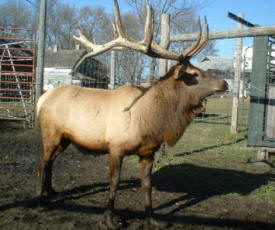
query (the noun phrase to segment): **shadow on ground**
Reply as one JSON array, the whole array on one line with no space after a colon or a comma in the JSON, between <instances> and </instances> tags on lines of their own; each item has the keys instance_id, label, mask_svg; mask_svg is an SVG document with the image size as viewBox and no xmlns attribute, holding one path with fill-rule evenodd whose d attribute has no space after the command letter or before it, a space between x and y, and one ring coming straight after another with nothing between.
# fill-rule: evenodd
<instances>
[{"instance_id":1,"label":"shadow on ground","mask_svg":"<svg viewBox=\"0 0 275 230\"><path fill-rule=\"evenodd\" d=\"M183 210L206 200L211 197L216 196L220 196L233 193L237 193L245 196L261 186L266 184L275 177L273 174L252 174L241 171L201 167L190 164L180 164L178 165L166 166L155 172L152 177L154 188L161 193L167 193L178 194L173 198L164 203L155 206L156 213L164 211L164 214L156 214L156 218L173 223L197 226L210 226L241 229L275 229L275 224L258 221L249 220L225 219L193 216L183 214ZM39 208L40 205L48 211L55 210L61 210L74 213L99 214L103 214L106 207L92 204L85 205L74 202L86 196L91 196L99 193L108 192L108 183L96 183L92 185L87 185L77 186L72 189L66 190L60 193L58 197L51 200L45 199L43 203L39 203L36 198L28 199L7 204L0 206L0 210L4 211L9 209L22 207L27 208ZM143 212L126 208L124 209L118 209L117 212L121 217L125 223L130 222L134 219L143 219ZM128 180L123 180L120 185L120 190L129 190L140 187L140 183L138 179L132 179ZM182 205L174 205L177 203L182 203Z\"/></svg>"}]
</instances>

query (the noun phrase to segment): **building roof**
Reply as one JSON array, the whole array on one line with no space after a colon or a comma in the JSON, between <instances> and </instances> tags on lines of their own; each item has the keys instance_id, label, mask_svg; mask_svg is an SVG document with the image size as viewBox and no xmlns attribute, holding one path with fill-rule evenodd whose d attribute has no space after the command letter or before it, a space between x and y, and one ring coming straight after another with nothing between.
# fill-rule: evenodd
<instances>
[{"instance_id":1,"label":"building roof","mask_svg":"<svg viewBox=\"0 0 275 230\"><path fill-rule=\"evenodd\" d=\"M212 70L216 70L222 72L234 72L234 61L233 59L217 57L218 56L206 56L202 61L196 64L196 66L203 70L208 71Z\"/></svg>"},{"instance_id":2,"label":"building roof","mask_svg":"<svg viewBox=\"0 0 275 230\"><path fill-rule=\"evenodd\" d=\"M50 51L52 50L47 50L45 53L45 62L44 66L47 68L48 67L68 68L72 68L76 62L85 51L86 50L60 50L56 52Z\"/></svg>"}]
</instances>

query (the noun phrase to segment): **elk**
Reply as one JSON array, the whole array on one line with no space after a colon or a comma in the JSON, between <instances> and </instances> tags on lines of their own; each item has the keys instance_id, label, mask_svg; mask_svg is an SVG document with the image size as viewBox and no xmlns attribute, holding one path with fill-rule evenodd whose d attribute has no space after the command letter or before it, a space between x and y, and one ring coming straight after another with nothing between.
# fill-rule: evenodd
<instances>
[{"instance_id":1,"label":"elk","mask_svg":"<svg viewBox=\"0 0 275 230\"><path fill-rule=\"evenodd\" d=\"M144 39L138 42L129 38L123 31L117 0L114 0L115 22L113 26L115 34L115 39L105 44L99 44L89 41L79 30L79 37L73 37L90 51L81 58L75 68L87 57L98 55L110 50L135 50L155 58L171 59L178 62L160 80L149 87L135 86L123 86L113 90L94 89L75 86L65 86L50 90L41 96L37 104L36 112L40 125L43 144L43 154L38 173L37 193L40 198L45 191L49 196L55 192L52 186L52 166L57 156L71 143L97 154L104 153L109 153L110 182L110 191L106 214L106 224L111 230L118 227L113 218L115 209L114 205L117 188L119 182L122 163L124 156L137 153L139 159L141 183L144 195L146 224L163 227L162 223L153 218L153 214L151 194L152 187L151 182L152 167L155 153L163 142L172 147L183 134L186 127L203 108L202 101L208 96L220 92L226 91L227 85L225 81L197 68L190 63L190 59L196 55L206 46L208 39L208 25L205 19L205 32L202 34L201 23L198 23L199 30L198 37L194 44L182 54L172 52L158 45L153 39L153 10L146 0L146 17Z\"/></svg>"}]
</instances>

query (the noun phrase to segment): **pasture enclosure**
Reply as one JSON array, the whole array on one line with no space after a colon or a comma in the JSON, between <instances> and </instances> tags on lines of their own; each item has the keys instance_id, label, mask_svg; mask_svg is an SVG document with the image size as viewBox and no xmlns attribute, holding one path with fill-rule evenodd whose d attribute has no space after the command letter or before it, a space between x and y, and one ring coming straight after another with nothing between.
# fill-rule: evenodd
<instances>
[{"instance_id":1,"label":"pasture enclosure","mask_svg":"<svg viewBox=\"0 0 275 230\"><path fill-rule=\"evenodd\" d=\"M35 49L35 39L33 31L29 29L8 28L0 27L0 119L27 121L30 125L34 118L34 87Z\"/></svg>"},{"instance_id":2,"label":"pasture enclosure","mask_svg":"<svg viewBox=\"0 0 275 230\"><path fill-rule=\"evenodd\" d=\"M274 157L270 161L270 165L264 164L260 165L254 164L257 148L247 146L247 139L249 124L249 113L250 103L261 104L261 100L251 100L252 87L262 90L258 85L253 85L251 75L253 75L251 47L243 47L237 64L235 54L236 46L234 38L218 40L217 46L221 40L225 49L217 56L208 56L196 59L193 64L200 68L226 80L232 90L225 94L209 97L204 103L205 108L187 128L183 136L174 147L166 148L167 154L156 154L152 175L153 183L153 206L157 220L164 220L170 223L166 229L174 230L183 229L209 230L218 229L224 230L233 229L265 229L270 230L275 228L275 184ZM38 203L35 193L36 176L42 147L39 129L18 129L1 121L0 132L2 138L0 146L0 228L7 229L92 229L107 229L106 223L102 217L106 209L109 186L108 155L81 154L73 145L69 146L65 154L61 154L54 164L53 185L60 194L49 201L46 196L42 203ZM121 229L129 230L146 229L143 225L144 210L138 172L139 159L135 156L126 157L122 172L120 186L117 193L118 199L116 205L117 213L122 219ZM115 67L115 60L111 59L110 88L125 84L142 83L142 78L134 79L130 72L121 72L121 68ZM231 133L233 96L238 98L237 133ZM115 79L116 71L129 76L129 82ZM264 115L273 112L272 103L268 103L269 111L264 109ZM233 84L237 71L240 85ZM161 67L168 68L162 63L158 68L160 77ZM57 78L48 83L59 84ZM256 113L255 117L261 121L261 117ZM98 82L93 81L95 88ZM112 50L112 57L116 56ZM104 81L104 87L108 82Z\"/></svg>"}]
</instances>

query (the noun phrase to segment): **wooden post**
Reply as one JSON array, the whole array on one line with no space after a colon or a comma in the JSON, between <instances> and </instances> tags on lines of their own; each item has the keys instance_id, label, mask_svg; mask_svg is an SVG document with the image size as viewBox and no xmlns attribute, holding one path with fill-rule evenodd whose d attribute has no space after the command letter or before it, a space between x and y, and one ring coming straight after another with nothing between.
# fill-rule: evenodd
<instances>
[{"instance_id":1,"label":"wooden post","mask_svg":"<svg viewBox=\"0 0 275 230\"><path fill-rule=\"evenodd\" d=\"M170 26L169 28L170 19L169 14L162 14L161 17L161 35L160 46L161 46L167 49L169 47L170 41ZM168 61L164 59L160 59L159 61L158 76L159 78L165 75L167 71Z\"/></svg>"},{"instance_id":2,"label":"wooden post","mask_svg":"<svg viewBox=\"0 0 275 230\"><path fill-rule=\"evenodd\" d=\"M170 42L170 15L168 14L162 14L161 17L161 35L160 46L165 47L163 48L168 49ZM167 73L168 65L168 61L164 59L160 59L159 61L158 76L159 78L163 76ZM163 143L160 148L159 151L163 156L165 153L165 144Z\"/></svg>"},{"instance_id":3,"label":"wooden post","mask_svg":"<svg viewBox=\"0 0 275 230\"><path fill-rule=\"evenodd\" d=\"M239 96L240 84L241 76L241 72L242 52L242 38L237 38L236 54L235 63L235 73L233 87L233 92L232 111L231 129L231 133L233 134L237 133L238 119L238 112ZM238 29L240 29L242 28L242 24L240 23L238 23ZM241 14L238 16L242 18L244 16Z\"/></svg>"},{"instance_id":4,"label":"wooden post","mask_svg":"<svg viewBox=\"0 0 275 230\"><path fill-rule=\"evenodd\" d=\"M111 55L110 66L111 66L110 71L110 87L108 88L113 89L115 88L115 63L116 55L115 51L111 51Z\"/></svg>"}]
</instances>

